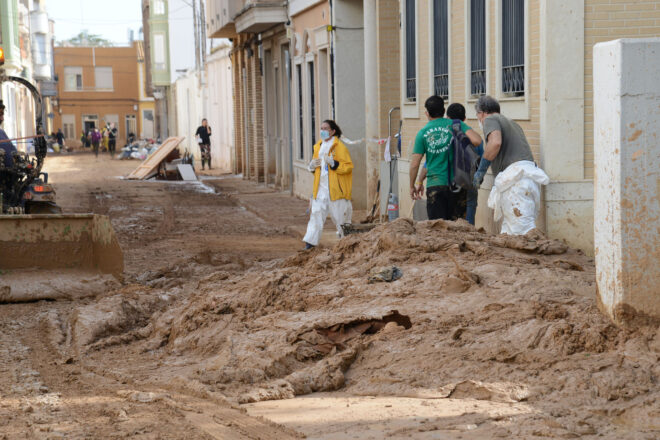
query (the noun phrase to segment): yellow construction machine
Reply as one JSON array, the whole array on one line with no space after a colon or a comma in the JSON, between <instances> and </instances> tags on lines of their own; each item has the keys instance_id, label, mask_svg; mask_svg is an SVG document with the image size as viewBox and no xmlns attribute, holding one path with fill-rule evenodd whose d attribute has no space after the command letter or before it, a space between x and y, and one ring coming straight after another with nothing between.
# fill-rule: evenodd
<instances>
[{"instance_id":1,"label":"yellow construction machine","mask_svg":"<svg viewBox=\"0 0 660 440\"><path fill-rule=\"evenodd\" d=\"M123 273L123 255L108 216L89 214L64 214L55 201L55 192L42 168L47 152L47 143L44 136L43 121L44 112L42 98L36 87L24 78L5 75L0 48L0 84L9 81L20 84L30 91L35 103L35 135L32 139L34 158L25 153L17 151L12 140L8 138L0 126L0 303L92 296L116 285ZM4 108L0 99L0 125L3 120Z\"/></svg>"}]
</instances>

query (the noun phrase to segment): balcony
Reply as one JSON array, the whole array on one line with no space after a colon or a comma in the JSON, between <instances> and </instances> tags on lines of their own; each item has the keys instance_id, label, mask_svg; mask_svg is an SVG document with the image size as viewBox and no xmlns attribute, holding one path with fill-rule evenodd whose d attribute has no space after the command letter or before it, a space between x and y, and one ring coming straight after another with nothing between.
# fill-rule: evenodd
<instances>
[{"instance_id":1,"label":"balcony","mask_svg":"<svg viewBox=\"0 0 660 440\"><path fill-rule=\"evenodd\" d=\"M244 7L244 0L207 0L206 19L207 33L210 38L234 38L237 34L234 22L234 17Z\"/></svg>"},{"instance_id":2,"label":"balcony","mask_svg":"<svg viewBox=\"0 0 660 440\"><path fill-rule=\"evenodd\" d=\"M286 11L286 2L282 1L265 1L249 0L244 2L244 6L234 18L237 33L260 33L278 24L286 23L288 19Z\"/></svg>"}]
</instances>

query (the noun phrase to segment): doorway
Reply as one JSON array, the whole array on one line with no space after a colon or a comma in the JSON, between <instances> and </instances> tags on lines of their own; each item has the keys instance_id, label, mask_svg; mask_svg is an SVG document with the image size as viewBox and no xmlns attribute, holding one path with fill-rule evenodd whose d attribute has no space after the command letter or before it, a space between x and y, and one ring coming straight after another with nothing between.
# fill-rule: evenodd
<instances>
[{"instance_id":1,"label":"doorway","mask_svg":"<svg viewBox=\"0 0 660 440\"><path fill-rule=\"evenodd\" d=\"M87 135L94 129L98 127L98 115L95 115L90 114L86 115L82 115L82 124L85 136L86 135Z\"/></svg>"}]
</instances>

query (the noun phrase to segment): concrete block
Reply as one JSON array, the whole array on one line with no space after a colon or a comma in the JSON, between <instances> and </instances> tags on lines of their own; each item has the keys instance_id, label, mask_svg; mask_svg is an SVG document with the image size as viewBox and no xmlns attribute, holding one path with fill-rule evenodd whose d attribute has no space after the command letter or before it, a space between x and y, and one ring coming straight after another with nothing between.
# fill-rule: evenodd
<instances>
[{"instance_id":1,"label":"concrete block","mask_svg":"<svg viewBox=\"0 0 660 440\"><path fill-rule=\"evenodd\" d=\"M660 38L624 39L597 44L594 48L594 124L595 158L594 237L597 284L602 308L617 324L625 325L653 321L660 322L660 171L660 73Z\"/></svg>"}]
</instances>

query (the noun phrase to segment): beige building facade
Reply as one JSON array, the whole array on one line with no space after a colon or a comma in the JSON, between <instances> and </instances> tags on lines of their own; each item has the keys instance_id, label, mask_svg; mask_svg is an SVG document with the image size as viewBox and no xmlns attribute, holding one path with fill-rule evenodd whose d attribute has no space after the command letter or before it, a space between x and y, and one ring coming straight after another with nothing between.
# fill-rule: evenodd
<instances>
[{"instance_id":1,"label":"beige building facade","mask_svg":"<svg viewBox=\"0 0 660 440\"><path fill-rule=\"evenodd\" d=\"M552 180L545 189L542 213L539 224L551 237L565 240L572 245L593 254L593 154L595 146L593 140L592 52L594 43L626 37L660 36L660 1L552 0L400 0L401 27L399 33L400 71L399 91L403 123L403 159L400 163L399 176L402 212L408 212L408 162L416 133L425 125L424 100L432 94L444 95L448 103L459 102L466 105L469 125L479 130L473 105L480 94L488 94L500 100L502 113L516 120L525 131L537 162ZM492 175L480 190L477 225L495 231L487 200L492 181Z\"/></svg>"},{"instance_id":2,"label":"beige building facade","mask_svg":"<svg viewBox=\"0 0 660 440\"><path fill-rule=\"evenodd\" d=\"M246 178L285 189L302 198L310 198L312 190L312 177L307 168L323 119L335 119L348 139L354 140L348 146L355 164L353 201L358 210L367 204L365 139L363 2L350 0L295 0L284 4L254 1L214 1L207 4L207 29L211 38L232 38L233 45L231 55L233 72L235 157L233 170Z\"/></svg>"}]
</instances>

